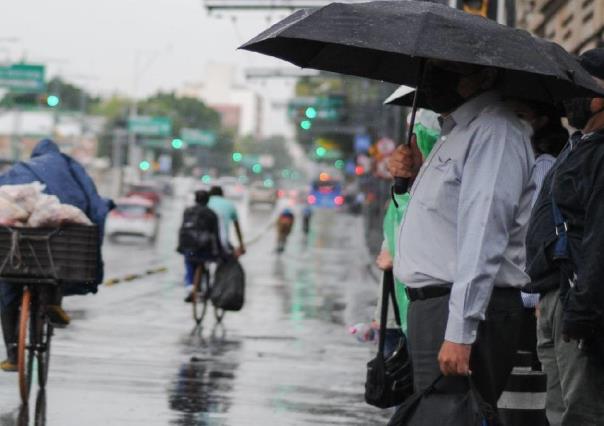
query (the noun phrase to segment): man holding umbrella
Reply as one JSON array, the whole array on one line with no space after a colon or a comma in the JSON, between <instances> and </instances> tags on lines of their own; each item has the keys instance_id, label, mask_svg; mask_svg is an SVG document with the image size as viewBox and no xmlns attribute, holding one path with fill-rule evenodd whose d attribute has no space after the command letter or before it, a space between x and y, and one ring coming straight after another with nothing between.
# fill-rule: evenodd
<instances>
[{"instance_id":1,"label":"man holding umbrella","mask_svg":"<svg viewBox=\"0 0 604 426\"><path fill-rule=\"evenodd\" d=\"M419 88L413 106L424 106L442 114L442 136L423 165L418 148L401 148L393 157L390 167L392 176L415 180L411 191L412 197L398 237L399 248L395 264L396 277L408 284L411 303L408 316L408 330L417 388L427 387L442 371L446 376L472 375L485 400L495 406L512 366L521 311L520 289L529 281L524 269L524 239L533 189L532 179L533 157L527 128L500 100L501 94L550 103L602 90L563 48L519 30L431 2L407 1L374 1L365 3L332 3L322 8L297 11L244 44L241 48L280 58L300 66L381 80ZM457 381L467 385L467 380L447 376L441 384L454 389ZM399 183L396 192L404 192L406 186Z\"/></svg>"},{"instance_id":2,"label":"man holding umbrella","mask_svg":"<svg viewBox=\"0 0 604 426\"><path fill-rule=\"evenodd\" d=\"M416 147L401 146L391 158L389 169L393 176L414 179L411 200L399 234L399 248L395 264L395 276L407 283L410 302L408 323L415 382L418 389L426 388L441 373L447 376L471 375L484 399L495 407L513 365L522 310L520 290L529 280L524 271L524 239L534 187L532 180L533 157L528 130L504 103L495 88L497 79L497 69L465 64L430 60L426 64L422 87L426 104L441 115L442 133L440 140L424 163ZM456 389L458 378L445 379L444 388Z\"/></svg>"}]
</instances>

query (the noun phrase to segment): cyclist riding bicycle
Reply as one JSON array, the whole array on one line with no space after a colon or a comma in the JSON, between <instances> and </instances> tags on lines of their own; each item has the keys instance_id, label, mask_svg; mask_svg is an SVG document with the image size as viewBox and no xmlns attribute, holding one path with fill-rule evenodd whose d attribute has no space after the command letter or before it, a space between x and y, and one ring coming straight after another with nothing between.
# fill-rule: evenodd
<instances>
[{"instance_id":1,"label":"cyclist riding bicycle","mask_svg":"<svg viewBox=\"0 0 604 426\"><path fill-rule=\"evenodd\" d=\"M45 185L45 193L57 196L61 203L74 206L82 210L99 229L99 244L102 244L106 216L113 206L113 201L100 197L93 181L82 166L72 158L60 152L59 148L52 140L44 139L38 143L32 152L30 160L17 163L8 171L0 176L0 185L25 184L38 181ZM0 368L4 371L17 371L17 333L19 318L19 308L22 288L0 281L0 316L7 355L7 359L0 363ZM47 314L54 326L69 325L70 318L61 307L62 297L70 295L96 293L97 287L103 280L103 262L99 251L97 280L91 284L65 285L48 288L49 304Z\"/></svg>"},{"instance_id":2,"label":"cyclist riding bicycle","mask_svg":"<svg viewBox=\"0 0 604 426\"><path fill-rule=\"evenodd\" d=\"M185 302L190 303L193 297L192 288L196 270L198 266L206 262L214 262L224 255L224 251L220 242L219 221L218 217L214 211L208 207L209 195L207 191L201 190L195 192L195 205L186 209L183 216L183 221L179 233L179 242L177 251L184 256L186 272L185 281L185 285L188 291Z\"/></svg>"},{"instance_id":3,"label":"cyclist riding bicycle","mask_svg":"<svg viewBox=\"0 0 604 426\"><path fill-rule=\"evenodd\" d=\"M233 202L225 198L221 186L213 186L210 190L210 199L208 205L218 216L219 222L221 243L223 248L226 253L233 254L238 257L244 254L246 250L244 245L242 233L238 218L237 210ZM231 222L233 223L239 243L239 247L234 250L230 242L230 226Z\"/></svg>"},{"instance_id":4,"label":"cyclist riding bicycle","mask_svg":"<svg viewBox=\"0 0 604 426\"><path fill-rule=\"evenodd\" d=\"M288 237L291 232L294 222L294 213L290 209L286 208L280 214L277 221L277 253L281 253L284 252L286 243Z\"/></svg>"}]
</instances>

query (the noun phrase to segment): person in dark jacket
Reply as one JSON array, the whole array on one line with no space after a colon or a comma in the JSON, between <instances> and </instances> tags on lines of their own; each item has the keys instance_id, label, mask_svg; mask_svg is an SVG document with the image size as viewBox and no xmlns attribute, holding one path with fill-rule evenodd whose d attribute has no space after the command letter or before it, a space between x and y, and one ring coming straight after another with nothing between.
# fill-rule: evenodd
<instances>
[{"instance_id":1,"label":"person in dark jacket","mask_svg":"<svg viewBox=\"0 0 604 426\"><path fill-rule=\"evenodd\" d=\"M79 163L67 155L61 153L57 145L51 139L43 139L33 150L29 161L20 162L16 164L8 171L0 176L0 185L6 185L25 184L38 181L45 185L45 193L57 196L61 203L75 206L84 212L92 222L99 227L101 245L103 240L105 219L113 205L113 201L102 198L98 193L94 182ZM2 324L3 334L7 350L7 360L1 363L0 368L6 371L16 371L16 350L15 345L17 338L16 331L17 327L20 293L19 288L0 281L0 317ZM65 325L69 323L69 318L60 305L63 295L97 293L97 287L103 280L103 262L99 253L99 265L97 278L94 283L88 283L61 287L52 296L53 301L49 307L49 315L54 323Z\"/></svg>"},{"instance_id":2,"label":"person in dark jacket","mask_svg":"<svg viewBox=\"0 0 604 426\"><path fill-rule=\"evenodd\" d=\"M183 215L183 221L179 233L179 242L177 251L184 256L186 273L185 278L185 286L187 291L187 295L184 300L187 304L193 302L193 295L192 291L197 267L203 268L204 263L216 261L225 254L221 243L219 223L219 219L217 215L208 205L210 195L208 191L200 190L195 192L195 205L187 208ZM199 274L203 273L202 269ZM203 243L203 247L199 246Z\"/></svg>"},{"instance_id":3,"label":"person in dark jacket","mask_svg":"<svg viewBox=\"0 0 604 426\"><path fill-rule=\"evenodd\" d=\"M565 103L569 124L582 131L573 134L544 181L542 189L533 208L527 235L527 268L532 280L527 290L541 294L538 312L538 355L548 379L547 414L551 426L600 425L604 418L604 303L604 228L601 223L604 216L604 98L580 98ZM579 61L594 77L604 84L604 49L593 49L582 54ZM565 222L556 227L555 216L558 210Z\"/></svg>"}]
</instances>

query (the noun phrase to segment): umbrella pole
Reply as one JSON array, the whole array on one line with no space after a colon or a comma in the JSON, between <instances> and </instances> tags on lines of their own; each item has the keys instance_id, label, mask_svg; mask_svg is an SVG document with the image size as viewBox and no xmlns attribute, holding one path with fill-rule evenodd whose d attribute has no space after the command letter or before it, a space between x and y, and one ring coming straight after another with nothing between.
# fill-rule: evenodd
<instances>
[{"instance_id":1,"label":"umbrella pole","mask_svg":"<svg viewBox=\"0 0 604 426\"><path fill-rule=\"evenodd\" d=\"M418 99L420 90L423 84L423 77L424 73L425 59L420 59L418 72L417 85L414 95L410 120L406 142L406 144L410 144L413 133L417 110ZM391 196L398 209L398 206L394 194L402 194L408 191L410 178L395 177L394 182L391 188Z\"/></svg>"}]
</instances>

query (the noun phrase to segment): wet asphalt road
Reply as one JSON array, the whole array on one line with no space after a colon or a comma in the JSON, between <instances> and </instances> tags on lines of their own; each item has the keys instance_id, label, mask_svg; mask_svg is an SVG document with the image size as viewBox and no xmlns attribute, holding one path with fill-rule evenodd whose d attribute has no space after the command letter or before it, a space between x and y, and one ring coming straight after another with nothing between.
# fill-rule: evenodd
<instances>
[{"instance_id":1,"label":"wet asphalt road","mask_svg":"<svg viewBox=\"0 0 604 426\"><path fill-rule=\"evenodd\" d=\"M362 395L366 362L374 348L359 343L347 334L346 326L370 319L377 285L367 268L368 258L363 240L360 219L330 211L320 211L314 216L310 237L305 239L296 225L284 256L274 254L274 230L266 227L274 213L269 209L250 210L244 202L239 205L247 238L254 239L242 261L247 273L246 305L240 313L227 313L223 327L215 327L212 315L207 316L202 336L192 335L193 323L190 306L183 303L181 259L174 251L183 202L176 200L164 205L160 237L153 247L134 239L105 245L107 277L118 277L164 266L169 271L102 288L96 296L66 298L64 305L74 320L68 328L56 331L53 343L50 376L46 396L33 392L29 412L19 408L16 374L0 374L0 426L43 424L54 426L89 425L361 425L385 424L386 414L364 404ZM37 396L38 424L35 418Z\"/></svg>"}]
</instances>

